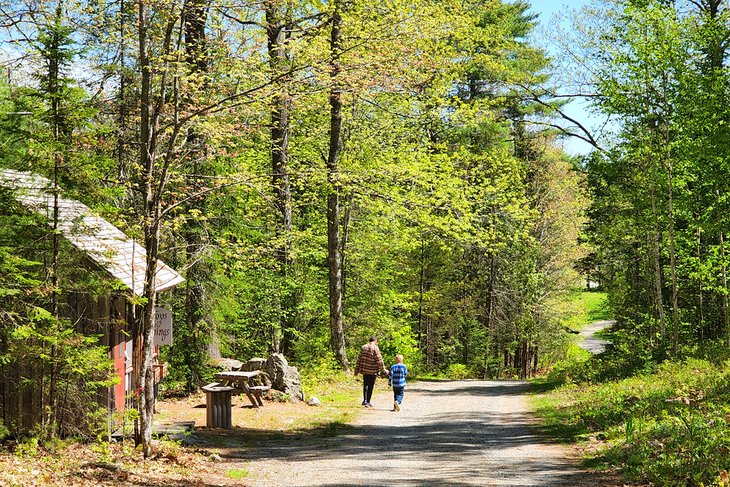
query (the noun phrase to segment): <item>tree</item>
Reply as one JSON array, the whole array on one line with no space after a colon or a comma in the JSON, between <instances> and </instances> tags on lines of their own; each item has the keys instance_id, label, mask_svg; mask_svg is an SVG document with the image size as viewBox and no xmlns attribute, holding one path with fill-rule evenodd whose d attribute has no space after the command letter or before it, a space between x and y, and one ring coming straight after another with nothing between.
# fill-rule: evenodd
<instances>
[{"instance_id":1,"label":"tree","mask_svg":"<svg viewBox=\"0 0 730 487\"><path fill-rule=\"evenodd\" d=\"M728 330L724 284L724 255L725 218L716 213L717 198L725 184L718 179L724 170L718 165L726 153L726 144L720 142L725 129L716 117L727 96L727 76L722 72L723 54L727 48L728 30L720 19L725 13L720 2L711 1L651 2L619 2L603 11L596 11L600 36L594 31L586 44L593 55L597 106L606 113L622 117L617 145L602 158L594 158L589 165L595 193L598 218L606 219L597 225L604 261L601 265L614 270L611 278L614 300L628 324L632 322L661 353L667 342L672 354L679 355L684 347L718 336L716 327L708 324L719 318L722 329ZM671 328L664 324L671 311ZM658 344L653 337L657 330L660 339Z\"/></svg>"},{"instance_id":2,"label":"tree","mask_svg":"<svg viewBox=\"0 0 730 487\"><path fill-rule=\"evenodd\" d=\"M330 136L327 160L327 180L329 187L327 199L328 273L329 288L330 328L331 346L337 360L345 370L349 368L345 347L343 316L342 261L341 254L342 244L340 236L341 219L340 215L339 160L342 140L342 124L343 90L341 58L343 48L342 41L342 2L335 0L331 17L330 60L330 73L331 81L329 101L330 107Z\"/></svg>"}]
</instances>

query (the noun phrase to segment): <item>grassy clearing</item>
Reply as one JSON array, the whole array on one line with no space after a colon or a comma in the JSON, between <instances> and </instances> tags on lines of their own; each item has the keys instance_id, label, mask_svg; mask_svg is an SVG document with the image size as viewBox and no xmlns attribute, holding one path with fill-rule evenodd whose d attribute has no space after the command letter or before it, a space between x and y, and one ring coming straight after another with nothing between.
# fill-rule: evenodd
<instances>
[{"instance_id":1,"label":"grassy clearing","mask_svg":"<svg viewBox=\"0 0 730 487\"><path fill-rule=\"evenodd\" d=\"M291 428L303 431L314 431L317 435L327 437L336 436L346 429L348 423L352 421L358 413L362 394L362 383L360 378L338 371L305 371L303 375L303 384L309 396L317 397L321 401L322 405L316 408L310 408L311 414L297 418L291 423ZM383 387L383 381L378 381L377 386Z\"/></svg>"},{"instance_id":2,"label":"grassy clearing","mask_svg":"<svg viewBox=\"0 0 730 487\"><path fill-rule=\"evenodd\" d=\"M603 292L593 291L576 291L569 296L566 302L566 306L570 314L563 322L565 326L575 331L579 331L587 325L593 322L603 320L607 320L612 318L612 311L608 305L607 294Z\"/></svg>"},{"instance_id":3,"label":"grassy clearing","mask_svg":"<svg viewBox=\"0 0 730 487\"><path fill-rule=\"evenodd\" d=\"M608 304L607 293L594 291L577 290L569 296L564 305L569 315L561 321L564 327L576 333L581 331L592 322L612 319L612 311ZM572 375L572 371L581 364L585 364L591 358L591 353L578 346L577 340L568 346L563 359L557 362L552 368L550 382L564 382Z\"/></svg>"},{"instance_id":4,"label":"grassy clearing","mask_svg":"<svg viewBox=\"0 0 730 487\"><path fill-rule=\"evenodd\" d=\"M543 420L546 434L567 442L579 442L586 452L586 465L601 470L617 470L630 479L662 486L730 486L730 362L690 358L678 363L668 361L627 378L580 384L568 384L555 388L555 383L541 382L540 387L551 392L535 396L534 407ZM579 364L576 369L613 367L616 363L609 358L603 362L594 358Z\"/></svg>"}]
</instances>

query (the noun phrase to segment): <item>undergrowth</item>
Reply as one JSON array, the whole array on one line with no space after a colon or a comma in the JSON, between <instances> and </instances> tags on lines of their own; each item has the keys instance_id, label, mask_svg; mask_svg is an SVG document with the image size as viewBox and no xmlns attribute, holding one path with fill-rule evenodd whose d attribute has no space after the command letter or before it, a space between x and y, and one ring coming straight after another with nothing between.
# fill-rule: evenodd
<instances>
[{"instance_id":1,"label":"undergrowth","mask_svg":"<svg viewBox=\"0 0 730 487\"><path fill-rule=\"evenodd\" d=\"M610 353L605 357L581 362L574 367L575 378L582 378L582 382L565 384L536 400L537 411L544 419L547 434L568 441L589 441L600 446L591 449L587 464L598 469L620 469L628 478L665 486L726 486L730 469L730 361L688 357L680 361L656 361L650 354L629 360L628 354ZM621 371L629 377L617 378Z\"/></svg>"},{"instance_id":2,"label":"undergrowth","mask_svg":"<svg viewBox=\"0 0 730 487\"><path fill-rule=\"evenodd\" d=\"M594 356L573 345L566 359L556 365L546 377L536 381L536 391L549 391L535 397L535 408L543 420L545 433L566 442L579 442L586 450L586 465L599 470L619 471L630 479L661 486L730 486L730 356L725 343L706 341L700 345L681 347L675 355L652 334L650 321L615 326L602 335L612 342L604 353ZM565 325L576 330L590 322L611 318L603 293L583 293L574 297L578 311Z\"/></svg>"}]
</instances>

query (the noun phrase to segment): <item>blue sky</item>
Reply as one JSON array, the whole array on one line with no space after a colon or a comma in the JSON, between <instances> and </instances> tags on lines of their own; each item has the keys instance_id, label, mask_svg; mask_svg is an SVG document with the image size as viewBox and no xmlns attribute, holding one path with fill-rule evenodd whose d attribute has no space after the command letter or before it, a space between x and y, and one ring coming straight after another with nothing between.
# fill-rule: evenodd
<instances>
[{"instance_id":1,"label":"blue sky","mask_svg":"<svg viewBox=\"0 0 730 487\"><path fill-rule=\"evenodd\" d=\"M582 6L590 4L592 0L531 0L531 12L539 14L538 22L543 26L549 24L552 18L558 13L567 13L573 10L580 9ZM566 114L577 120L583 125L590 128L596 121L586 109L585 104L578 101L573 101L565 107ZM572 154L583 154L588 153L591 149L590 145L576 138L572 138L564 141L564 147L566 151ZM569 20L564 20L562 27L569 28ZM543 44L538 35L537 42ZM550 45L543 45L550 50Z\"/></svg>"},{"instance_id":2,"label":"blue sky","mask_svg":"<svg viewBox=\"0 0 730 487\"><path fill-rule=\"evenodd\" d=\"M548 19L555 13L562 11L565 11L573 9L578 9L584 5L588 4L590 0L574 0L570 1L564 0L533 0L529 2L532 4L531 12L532 11L540 14L540 21L544 22Z\"/></svg>"}]
</instances>

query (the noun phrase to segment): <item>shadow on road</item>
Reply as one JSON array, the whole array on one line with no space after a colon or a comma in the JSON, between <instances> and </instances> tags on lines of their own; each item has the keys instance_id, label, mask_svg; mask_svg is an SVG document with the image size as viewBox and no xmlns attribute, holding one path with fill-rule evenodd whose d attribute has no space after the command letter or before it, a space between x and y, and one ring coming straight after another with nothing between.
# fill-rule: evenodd
<instances>
[{"instance_id":1,"label":"shadow on road","mask_svg":"<svg viewBox=\"0 0 730 487\"><path fill-rule=\"evenodd\" d=\"M442 397L446 394L488 397L523 395L531 391L531 386L529 382L515 380L513 381L418 381L418 393L422 394ZM445 383L448 387L448 391L444 391L443 386Z\"/></svg>"}]
</instances>

